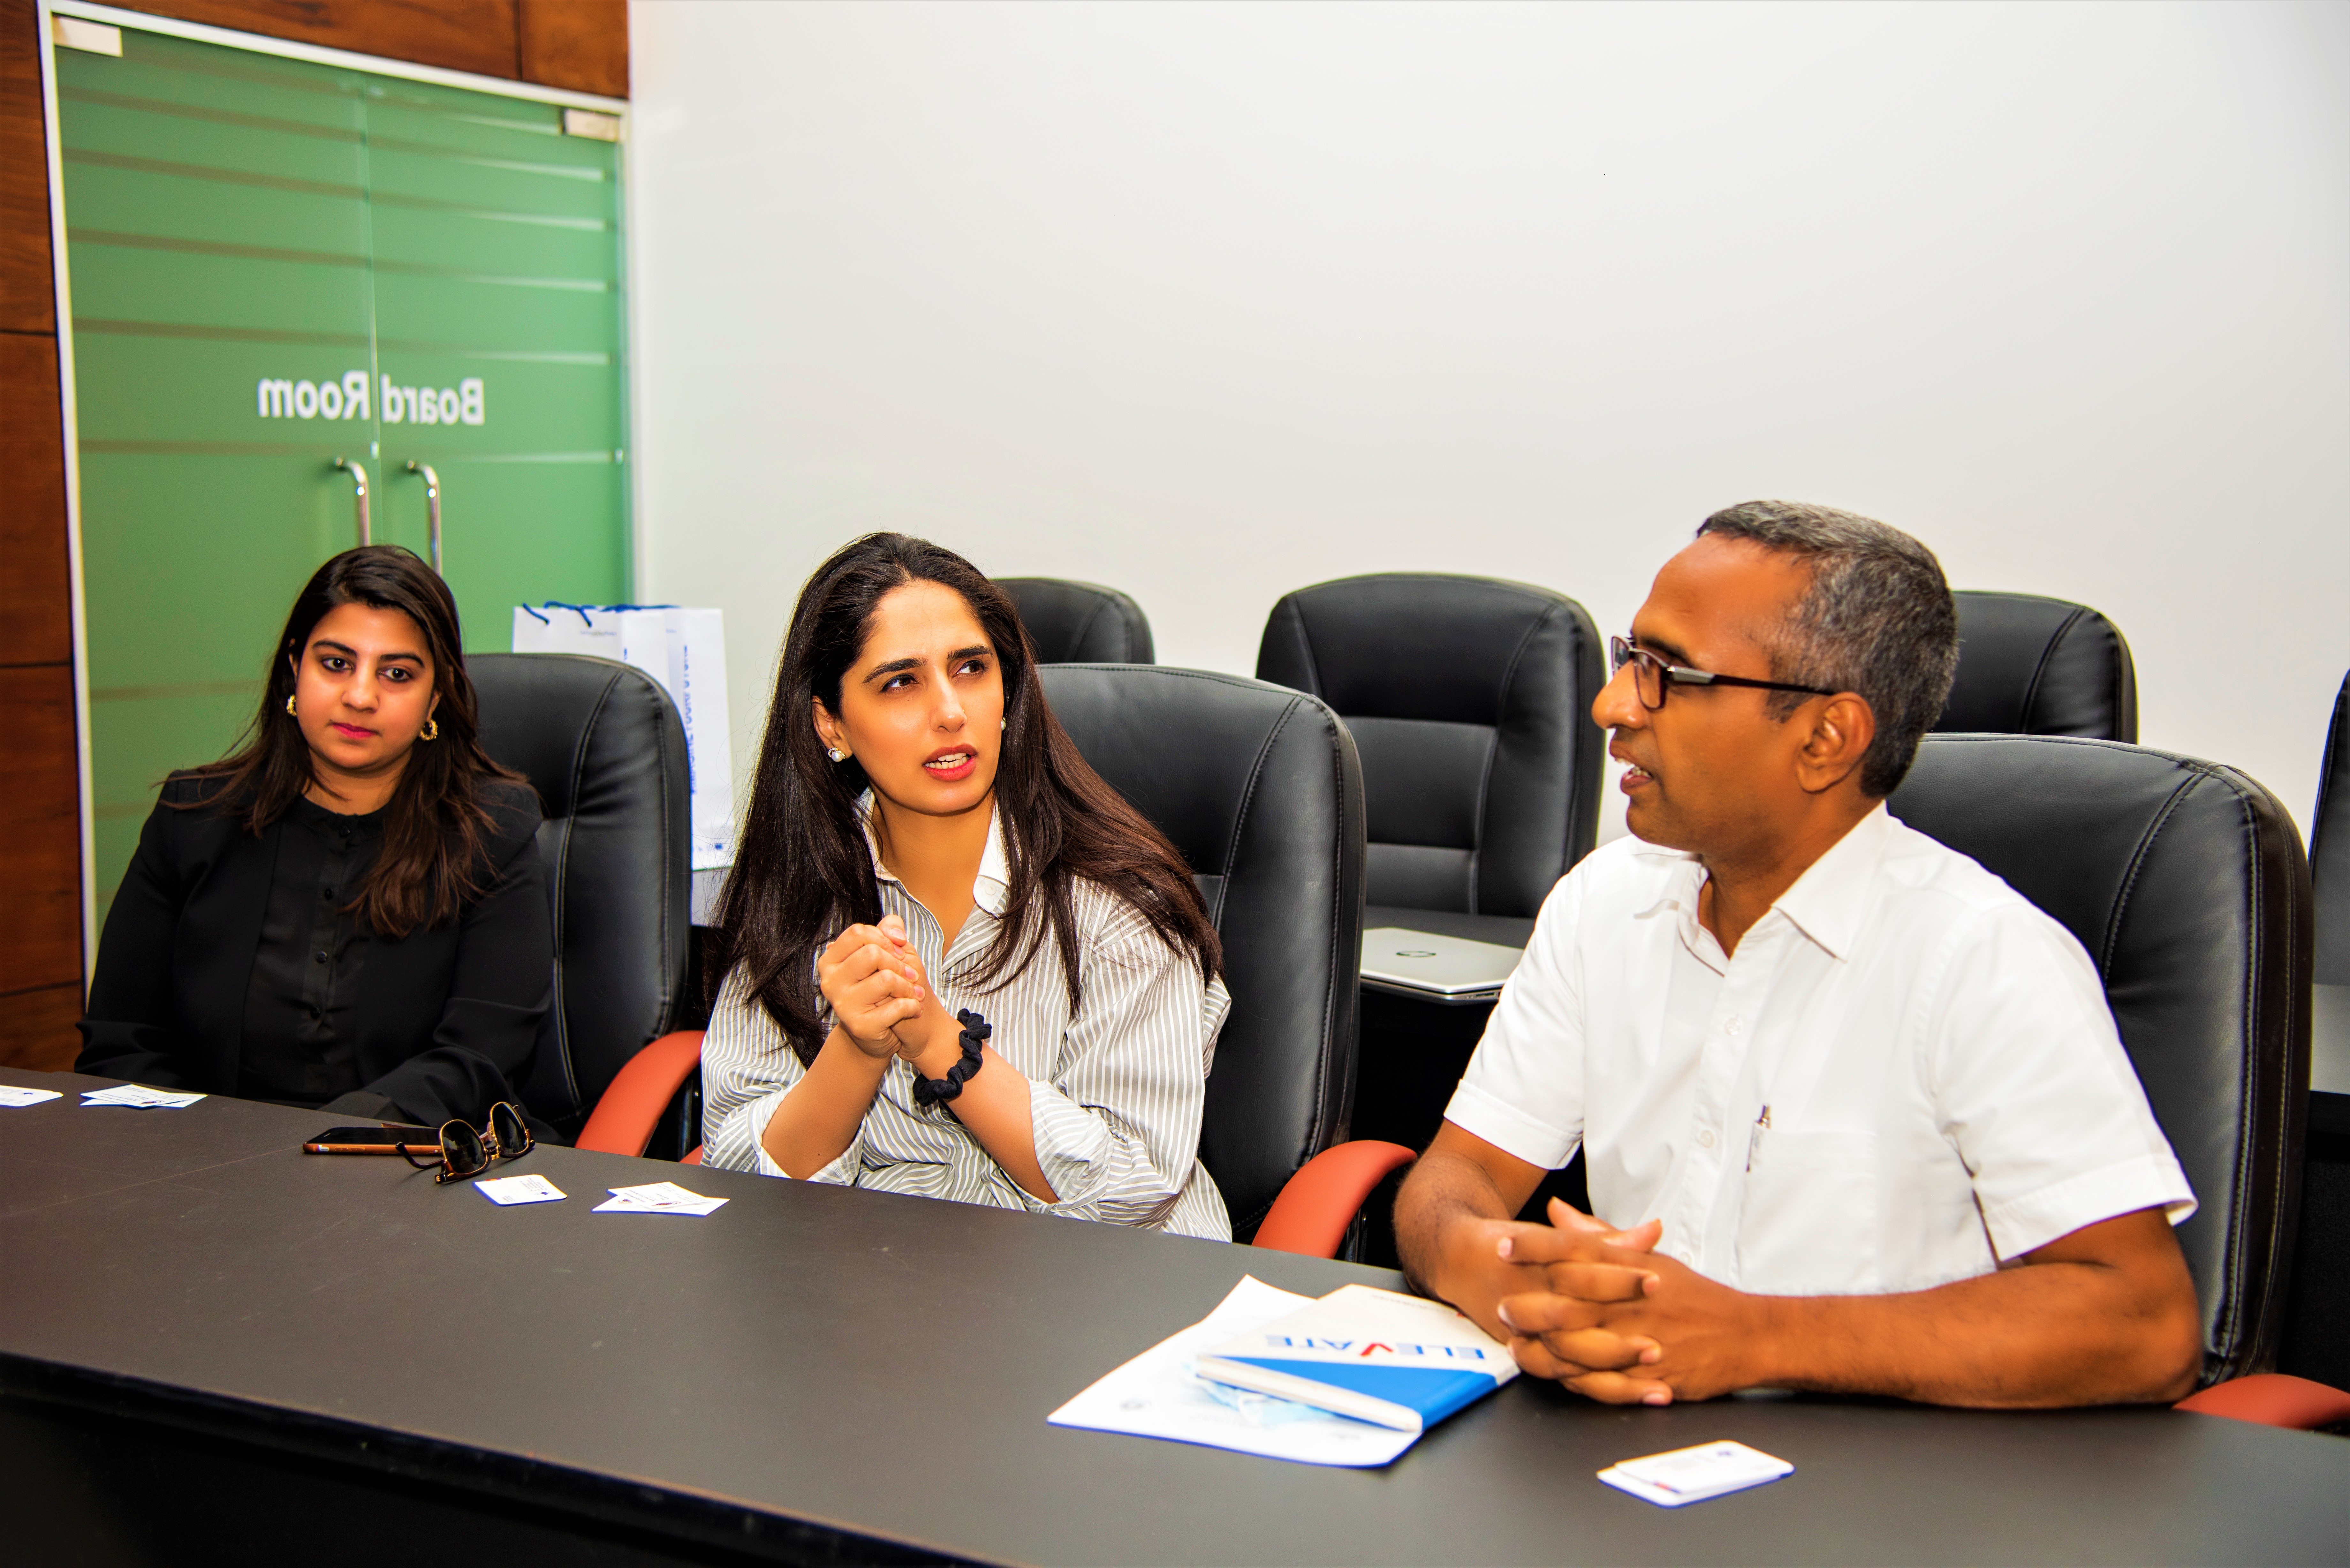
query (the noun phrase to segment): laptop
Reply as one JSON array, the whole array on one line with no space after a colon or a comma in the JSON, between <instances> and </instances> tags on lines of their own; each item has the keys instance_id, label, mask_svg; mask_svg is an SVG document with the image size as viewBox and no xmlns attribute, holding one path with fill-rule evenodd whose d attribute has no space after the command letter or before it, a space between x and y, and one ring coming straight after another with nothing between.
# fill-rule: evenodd
<instances>
[{"instance_id":1,"label":"laptop","mask_svg":"<svg viewBox=\"0 0 2350 1568\"><path fill-rule=\"evenodd\" d=\"M1361 982L1377 991L1448 1002L1486 1002L1497 997L1521 961L1522 949L1398 928L1377 928L1362 933Z\"/></svg>"}]
</instances>

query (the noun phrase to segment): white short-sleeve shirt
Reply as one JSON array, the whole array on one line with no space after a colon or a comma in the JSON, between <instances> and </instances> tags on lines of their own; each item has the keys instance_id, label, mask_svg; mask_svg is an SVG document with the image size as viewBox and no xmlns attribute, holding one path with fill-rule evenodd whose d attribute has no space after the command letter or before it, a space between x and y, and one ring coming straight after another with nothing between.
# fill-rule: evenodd
<instances>
[{"instance_id":1,"label":"white short-sleeve shirt","mask_svg":"<svg viewBox=\"0 0 2350 1568\"><path fill-rule=\"evenodd\" d=\"M1619 1228L1662 1218L1660 1250L1718 1281L1754 1293L1811 1294L1912 1292L1981 1274L2087 1224L2158 1206L2177 1224L2196 1202L2122 1047L2094 966L2071 934L1975 862L1898 822L1880 805L1805 872L1727 956L1697 918L1704 871L1693 857L1627 838L1596 849L1556 886L1446 1114L1452 1123L1531 1164L1559 1168L1583 1147L1595 1212Z\"/></svg>"}]
</instances>

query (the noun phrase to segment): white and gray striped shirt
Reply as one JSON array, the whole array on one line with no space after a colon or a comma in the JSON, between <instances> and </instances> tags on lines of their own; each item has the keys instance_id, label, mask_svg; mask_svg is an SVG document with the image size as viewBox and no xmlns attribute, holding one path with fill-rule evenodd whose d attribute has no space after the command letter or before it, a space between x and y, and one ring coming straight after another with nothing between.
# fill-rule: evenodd
<instances>
[{"instance_id":1,"label":"white and gray striped shirt","mask_svg":"<svg viewBox=\"0 0 2350 1568\"><path fill-rule=\"evenodd\" d=\"M993 1026L990 1047L1030 1081L1035 1152L1057 1200L1049 1204L1024 1191L944 1107L915 1108L910 1066L893 1059L857 1137L840 1157L809 1179L1164 1230L1176 1234L1229 1241L1231 1224L1220 1193L1197 1156L1208 1071L1230 1000L1221 978L1203 986L1197 963L1156 935L1131 904L1083 879L1073 888L1084 1005L1071 1012L1058 944L1046 934L1024 971L1001 989L983 992L959 981L959 971L976 971L997 934L1009 883L1001 817L997 817L974 886L975 907L944 955L938 920L873 857L883 911L899 916L945 1009L980 1012ZM760 1142L769 1119L806 1072L766 1009L746 995L739 970L727 977L715 1002L702 1048L705 1163L717 1168L785 1176ZM832 1016L818 996L820 1025L829 1031Z\"/></svg>"}]
</instances>

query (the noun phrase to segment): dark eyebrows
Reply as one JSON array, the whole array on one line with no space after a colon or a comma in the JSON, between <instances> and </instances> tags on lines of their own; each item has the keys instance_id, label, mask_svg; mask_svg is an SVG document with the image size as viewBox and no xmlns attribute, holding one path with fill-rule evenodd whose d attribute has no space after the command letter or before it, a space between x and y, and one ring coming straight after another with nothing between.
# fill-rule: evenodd
<instances>
[{"instance_id":1,"label":"dark eyebrows","mask_svg":"<svg viewBox=\"0 0 2350 1568\"><path fill-rule=\"evenodd\" d=\"M1691 662L1688 654L1681 649L1668 640L1652 637L1644 639L1635 632L1633 639L1635 646L1665 658L1669 662L1687 666Z\"/></svg>"},{"instance_id":2,"label":"dark eyebrows","mask_svg":"<svg viewBox=\"0 0 2350 1568\"><path fill-rule=\"evenodd\" d=\"M348 646L328 639L317 639L310 645L312 649L329 649L354 659L359 657L358 651ZM406 651L395 651L380 655L378 663L391 660L407 660L421 665L427 662L423 655Z\"/></svg>"},{"instance_id":3,"label":"dark eyebrows","mask_svg":"<svg viewBox=\"0 0 2350 1568\"><path fill-rule=\"evenodd\" d=\"M920 658L910 656L880 663L873 668L861 679L868 683L884 677L921 669L923 662ZM947 663L956 663L970 658L993 656L993 647L982 644L971 646L951 651L947 657Z\"/></svg>"}]
</instances>

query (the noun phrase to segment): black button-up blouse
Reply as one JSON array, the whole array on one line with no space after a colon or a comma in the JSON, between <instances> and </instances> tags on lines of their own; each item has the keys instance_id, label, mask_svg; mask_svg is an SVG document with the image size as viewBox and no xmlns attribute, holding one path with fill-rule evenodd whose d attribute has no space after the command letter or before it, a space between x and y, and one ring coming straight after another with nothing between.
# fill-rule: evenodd
<instances>
[{"instance_id":1,"label":"black button-up blouse","mask_svg":"<svg viewBox=\"0 0 2350 1568\"><path fill-rule=\"evenodd\" d=\"M342 816L301 800L257 836L216 807L221 781L182 774L169 780L107 916L88 1002L78 1070L151 1085L316 1106L328 1114L433 1123L456 1116L481 1126L496 1100L520 1100L551 998L553 958L550 910L536 837L541 813L527 785L493 784L484 802L493 818L474 875L481 890L449 922L390 939L346 909L381 846L381 815Z\"/></svg>"},{"instance_id":2,"label":"black button-up blouse","mask_svg":"<svg viewBox=\"0 0 2350 1568\"><path fill-rule=\"evenodd\" d=\"M317 1106L363 1087L356 1059L355 1008L369 943L364 929L348 907L376 858L381 839L382 814L338 815L305 799L296 801L283 822L244 1014L237 1091L241 1096Z\"/></svg>"}]
</instances>

